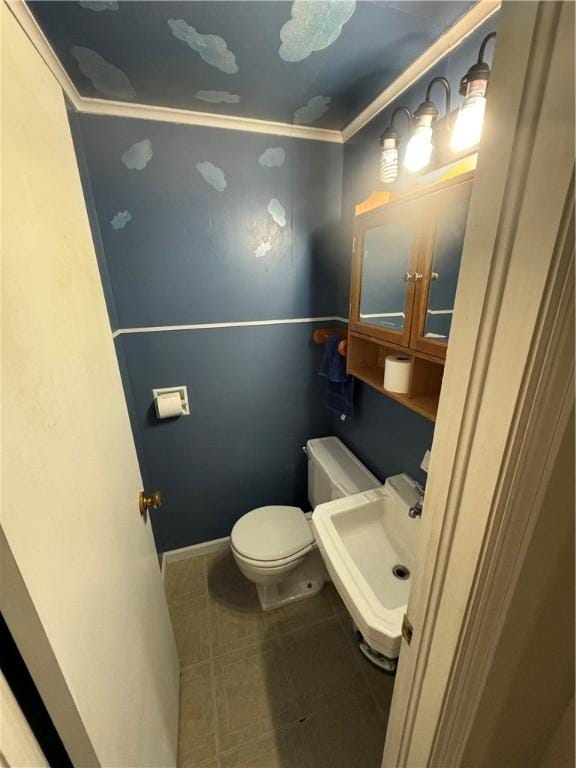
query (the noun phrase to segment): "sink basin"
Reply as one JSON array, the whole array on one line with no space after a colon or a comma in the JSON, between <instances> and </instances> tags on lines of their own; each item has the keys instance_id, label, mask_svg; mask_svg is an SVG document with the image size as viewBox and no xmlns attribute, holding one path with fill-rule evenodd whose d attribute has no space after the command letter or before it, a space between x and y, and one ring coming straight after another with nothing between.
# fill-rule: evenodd
<instances>
[{"instance_id":1,"label":"sink basin","mask_svg":"<svg viewBox=\"0 0 576 768\"><path fill-rule=\"evenodd\" d=\"M313 510L312 523L319 548L333 582L348 610L369 646L388 658L395 659L399 654L402 622L408 599L420 524L420 520L409 518L409 508L420 498L415 482L405 474L390 477L382 487L319 505Z\"/></svg>"}]
</instances>

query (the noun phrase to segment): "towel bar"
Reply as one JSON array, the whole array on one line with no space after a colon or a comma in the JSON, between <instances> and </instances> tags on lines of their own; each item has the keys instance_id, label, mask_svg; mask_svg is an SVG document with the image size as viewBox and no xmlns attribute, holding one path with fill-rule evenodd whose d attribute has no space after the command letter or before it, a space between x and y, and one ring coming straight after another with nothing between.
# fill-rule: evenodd
<instances>
[{"instance_id":1,"label":"towel bar","mask_svg":"<svg viewBox=\"0 0 576 768\"><path fill-rule=\"evenodd\" d=\"M339 342L338 349L339 354L345 357L347 356L347 350L348 342L346 337L347 335L347 329L340 327L331 327L327 328L321 328L314 331L313 336L314 343L323 344L327 336L332 335L339 335L343 337L342 342Z\"/></svg>"}]
</instances>

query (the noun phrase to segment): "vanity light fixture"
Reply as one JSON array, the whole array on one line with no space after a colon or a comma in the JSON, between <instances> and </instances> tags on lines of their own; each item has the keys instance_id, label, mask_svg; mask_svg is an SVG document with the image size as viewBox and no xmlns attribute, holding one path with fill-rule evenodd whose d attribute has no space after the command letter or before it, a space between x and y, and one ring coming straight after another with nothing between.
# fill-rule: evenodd
<instances>
[{"instance_id":1,"label":"vanity light fixture","mask_svg":"<svg viewBox=\"0 0 576 768\"><path fill-rule=\"evenodd\" d=\"M450 102L451 92L448 80L444 77L435 77L430 82L426 92L425 101L420 104L413 116L416 124L405 153L404 164L409 171L416 172L429 165L433 147L432 138L432 126L439 114L435 105L431 100L431 89L436 83L440 83L444 88L446 98L445 113L448 117L450 113Z\"/></svg>"},{"instance_id":2,"label":"vanity light fixture","mask_svg":"<svg viewBox=\"0 0 576 768\"><path fill-rule=\"evenodd\" d=\"M399 135L397 131L394 127L395 119L399 113L407 116L408 122L408 137L411 133L412 117L410 110L406 106L402 106L395 109L391 117L390 123L384 132L380 137L380 144L382 148L380 163L379 177L381 182L386 183L390 183L396 180L398 176L398 149Z\"/></svg>"},{"instance_id":3,"label":"vanity light fixture","mask_svg":"<svg viewBox=\"0 0 576 768\"><path fill-rule=\"evenodd\" d=\"M483 39L480 48L477 62L471 66L460 82L459 93L465 97L460 109L452 132L451 147L454 151L462 151L477 145L480 140L484 119L486 103L486 92L490 74L490 67L484 60L484 55L487 44L490 40L496 37L496 32L492 32Z\"/></svg>"}]
</instances>

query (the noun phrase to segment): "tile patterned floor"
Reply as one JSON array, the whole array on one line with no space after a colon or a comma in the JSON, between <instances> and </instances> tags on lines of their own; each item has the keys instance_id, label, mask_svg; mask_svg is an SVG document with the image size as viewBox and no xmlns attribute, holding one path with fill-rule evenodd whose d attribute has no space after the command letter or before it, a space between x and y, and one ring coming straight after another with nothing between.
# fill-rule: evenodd
<instances>
[{"instance_id":1,"label":"tile patterned floor","mask_svg":"<svg viewBox=\"0 0 576 768\"><path fill-rule=\"evenodd\" d=\"M319 595L265 614L259 606L255 587L240 574L228 549L217 553L170 563L165 574L165 587L182 668L179 749L179 768L379 768L394 678L378 670L363 657L351 637L350 620L333 586L328 583Z\"/></svg>"}]
</instances>

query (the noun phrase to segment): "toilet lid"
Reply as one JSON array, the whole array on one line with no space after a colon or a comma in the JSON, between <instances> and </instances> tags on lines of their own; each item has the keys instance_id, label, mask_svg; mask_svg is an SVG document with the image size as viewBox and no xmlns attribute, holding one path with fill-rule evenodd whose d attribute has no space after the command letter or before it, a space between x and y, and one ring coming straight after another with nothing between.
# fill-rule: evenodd
<instances>
[{"instance_id":1,"label":"toilet lid","mask_svg":"<svg viewBox=\"0 0 576 768\"><path fill-rule=\"evenodd\" d=\"M314 541L310 526L301 509L289 506L266 506L250 511L236 522L232 530L231 537L232 546L238 553L253 560L274 561L289 557L306 548Z\"/></svg>"}]
</instances>

